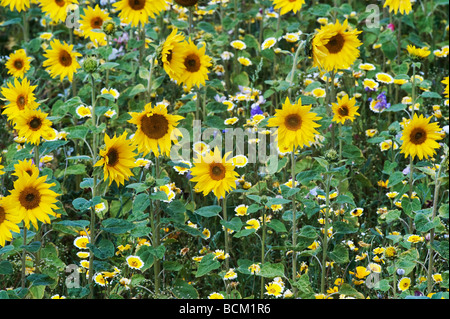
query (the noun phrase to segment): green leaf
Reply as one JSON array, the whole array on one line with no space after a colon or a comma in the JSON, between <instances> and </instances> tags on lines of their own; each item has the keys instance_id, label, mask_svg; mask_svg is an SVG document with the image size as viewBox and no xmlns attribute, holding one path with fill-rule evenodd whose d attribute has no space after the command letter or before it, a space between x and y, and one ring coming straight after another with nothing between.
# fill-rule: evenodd
<instances>
[{"instance_id":1,"label":"green leaf","mask_svg":"<svg viewBox=\"0 0 450 319\"><path fill-rule=\"evenodd\" d=\"M136 226L132 223L122 219L112 218L110 218L103 221L102 220L102 225L103 227L101 229L107 232L115 234L122 234L127 232L135 228Z\"/></svg>"},{"instance_id":2,"label":"green leaf","mask_svg":"<svg viewBox=\"0 0 450 319\"><path fill-rule=\"evenodd\" d=\"M334 260L336 262L340 264L344 264L349 262L349 253L346 247L342 245L337 245L331 253L330 251L330 258Z\"/></svg>"},{"instance_id":3,"label":"green leaf","mask_svg":"<svg viewBox=\"0 0 450 319\"><path fill-rule=\"evenodd\" d=\"M115 256L115 249L114 245L111 241L106 239L102 239L98 244L95 245L91 244L86 245L91 248L95 256L100 259L107 259Z\"/></svg>"},{"instance_id":4,"label":"green leaf","mask_svg":"<svg viewBox=\"0 0 450 319\"><path fill-rule=\"evenodd\" d=\"M347 296L354 297L358 299L364 299L364 295L356 290L357 289L352 288L348 283L344 283L339 289L339 294Z\"/></svg>"},{"instance_id":5,"label":"green leaf","mask_svg":"<svg viewBox=\"0 0 450 319\"><path fill-rule=\"evenodd\" d=\"M177 279L174 284L172 290L171 290L175 297L179 299L198 299L199 297L197 290L190 284L183 280L179 279Z\"/></svg>"},{"instance_id":6,"label":"green leaf","mask_svg":"<svg viewBox=\"0 0 450 319\"><path fill-rule=\"evenodd\" d=\"M300 276L300 278L292 285L298 289L298 294L300 298L305 299L314 299L315 294L311 286L310 280L308 274L304 274Z\"/></svg>"},{"instance_id":7,"label":"green leaf","mask_svg":"<svg viewBox=\"0 0 450 319\"><path fill-rule=\"evenodd\" d=\"M55 282L56 281L46 274L32 274L28 276L27 275L27 280L31 282L33 286L44 286L51 285L55 283Z\"/></svg>"},{"instance_id":8,"label":"green leaf","mask_svg":"<svg viewBox=\"0 0 450 319\"><path fill-rule=\"evenodd\" d=\"M201 216L209 218L210 217L214 217L218 215L222 210L222 207L217 205L211 205L213 206L209 206L203 207L195 211L195 214L197 214Z\"/></svg>"},{"instance_id":9,"label":"green leaf","mask_svg":"<svg viewBox=\"0 0 450 319\"><path fill-rule=\"evenodd\" d=\"M220 220L220 224L229 229L236 231L236 232L241 230L243 224L240 218L239 217L235 217L230 220L231 221Z\"/></svg>"},{"instance_id":10,"label":"green leaf","mask_svg":"<svg viewBox=\"0 0 450 319\"><path fill-rule=\"evenodd\" d=\"M216 269L217 269L221 266L220 262L213 258L216 256L213 254L206 254L202 259L199 264L198 269L196 273L196 278L201 277Z\"/></svg>"},{"instance_id":11,"label":"green leaf","mask_svg":"<svg viewBox=\"0 0 450 319\"><path fill-rule=\"evenodd\" d=\"M133 202L133 206L132 210L133 214L141 212L143 212L149 207L150 203L150 198L148 194L146 193L139 193L135 198Z\"/></svg>"},{"instance_id":12,"label":"green leaf","mask_svg":"<svg viewBox=\"0 0 450 319\"><path fill-rule=\"evenodd\" d=\"M277 233L286 232L287 232L287 230L285 226L281 221L276 219L273 219L266 225L276 231Z\"/></svg>"},{"instance_id":13,"label":"green leaf","mask_svg":"<svg viewBox=\"0 0 450 319\"><path fill-rule=\"evenodd\" d=\"M233 237L238 238L245 237L250 235L256 232L256 229L252 228L248 229L245 229L241 230L236 233L235 233Z\"/></svg>"},{"instance_id":14,"label":"green leaf","mask_svg":"<svg viewBox=\"0 0 450 319\"><path fill-rule=\"evenodd\" d=\"M13 268L10 262L6 260L4 260L0 262L0 275L10 275L14 273Z\"/></svg>"},{"instance_id":15,"label":"green leaf","mask_svg":"<svg viewBox=\"0 0 450 319\"><path fill-rule=\"evenodd\" d=\"M267 262L263 264L262 263L261 270L258 274L260 276L267 278L281 277L285 277L285 273L284 266L282 263L271 263Z\"/></svg>"},{"instance_id":16,"label":"green leaf","mask_svg":"<svg viewBox=\"0 0 450 319\"><path fill-rule=\"evenodd\" d=\"M83 164L74 164L76 165L71 165L67 167L65 171L64 171L66 175L82 175L86 174L86 166Z\"/></svg>"}]
</instances>

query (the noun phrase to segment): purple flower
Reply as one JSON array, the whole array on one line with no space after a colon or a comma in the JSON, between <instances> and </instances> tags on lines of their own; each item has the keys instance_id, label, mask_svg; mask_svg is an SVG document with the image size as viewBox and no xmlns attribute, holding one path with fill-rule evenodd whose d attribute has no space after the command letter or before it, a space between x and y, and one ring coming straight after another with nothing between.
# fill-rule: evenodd
<instances>
[{"instance_id":1,"label":"purple flower","mask_svg":"<svg viewBox=\"0 0 450 319\"><path fill-rule=\"evenodd\" d=\"M252 104L251 113L251 117L252 117L259 114L263 114L263 113L259 105L257 103L254 107Z\"/></svg>"}]
</instances>

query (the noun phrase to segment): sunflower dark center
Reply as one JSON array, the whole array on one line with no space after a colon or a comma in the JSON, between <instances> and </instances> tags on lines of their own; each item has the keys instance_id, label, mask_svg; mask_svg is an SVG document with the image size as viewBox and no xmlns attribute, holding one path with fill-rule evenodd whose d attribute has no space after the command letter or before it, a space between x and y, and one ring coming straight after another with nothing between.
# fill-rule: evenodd
<instances>
[{"instance_id":1,"label":"sunflower dark center","mask_svg":"<svg viewBox=\"0 0 450 319\"><path fill-rule=\"evenodd\" d=\"M334 36L330 38L328 42L325 46L331 54L332 53L339 53L342 49L344 45L345 41L343 36L339 33Z\"/></svg>"},{"instance_id":2,"label":"sunflower dark center","mask_svg":"<svg viewBox=\"0 0 450 319\"><path fill-rule=\"evenodd\" d=\"M107 154L108 161L108 165L110 166L114 166L118 163L119 159L119 154L117 150L113 148L111 148Z\"/></svg>"},{"instance_id":3,"label":"sunflower dark center","mask_svg":"<svg viewBox=\"0 0 450 319\"><path fill-rule=\"evenodd\" d=\"M6 218L6 214L4 208L0 206L0 226Z\"/></svg>"},{"instance_id":4,"label":"sunflower dark center","mask_svg":"<svg viewBox=\"0 0 450 319\"><path fill-rule=\"evenodd\" d=\"M40 118L34 117L29 123L30 128L35 131L39 129L40 128L42 124L42 120Z\"/></svg>"},{"instance_id":5,"label":"sunflower dark center","mask_svg":"<svg viewBox=\"0 0 450 319\"><path fill-rule=\"evenodd\" d=\"M130 6L133 10L140 10L144 9L146 0L129 0L128 2Z\"/></svg>"},{"instance_id":6,"label":"sunflower dark center","mask_svg":"<svg viewBox=\"0 0 450 319\"><path fill-rule=\"evenodd\" d=\"M348 116L349 112L349 110L347 106L343 106L339 108L338 111L339 115L344 116Z\"/></svg>"},{"instance_id":7,"label":"sunflower dark center","mask_svg":"<svg viewBox=\"0 0 450 319\"><path fill-rule=\"evenodd\" d=\"M172 58L173 51L171 49L168 54L167 52L166 58L168 62L171 62Z\"/></svg>"},{"instance_id":8,"label":"sunflower dark center","mask_svg":"<svg viewBox=\"0 0 450 319\"><path fill-rule=\"evenodd\" d=\"M72 58L70 54L66 51L65 50L61 50L59 57L59 60L62 66L67 67L71 65L72 63Z\"/></svg>"},{"instance_id":9,"label":"sunflower dark center","mask_svg":"<svg viewBox=\"0 0 450 319\"><path fill-rule=\"evenodd\" d=\"M141 128L143 132L148 138L153 139L160 139L168 133L169 129L169 123L165 116L158 114L153 114L149 116L144 115L141 120Z\"/></svg>"},{"instance_id":10,"label":"sunflower dark center","mask_svg":"<svg viewBox=\"0 0 450 319\"><path fill-rule=\"evenodd\" d=\"M63 0L55 0L55 2L58 6L63 7L65 5L65 1Z\"/></svg>"},{"instance_id":11,"label":"sunflower dark center","mask_svg":"<svg viewBox=\"0 0 450 319\"><path fill-rule=\"evenodd\" d=\"M196 4L197 4L198 0L175 0L176 3L182 6L187 7L192 6Z\"/></svg>"},{"instance_id":12,"label":"sunflower dark center","mask_svg":"<svg viewBox=\"0 0 450 319\"><path fill-rule=\"evenodd\" d=\"M413 144L419 145L425 142L427 135L425 131L421 128L414 128L410 135L410 139Z\"/></svg>"},{"instance_id":13,"label":"sunflower dark center","mask_svg":"<svg viewBox=\"0 0 450 319\"><path fill-rule=\"evenodd\" d=\"M225 173L226 171L224 166L220 163L212 163L210 166L210 175L212 179L217 180L221 180L225 177Z\"/></svg>"},{"instance_id":14,"label":"sunflower dark center","mask_svg":"<svg viewBox=\"0 0 450 319\"><path fill-rule=\"evenodd\" d=\"M19 201L22 206L28 210L34 209L34 208L38 207L41 201L41 196L38 190L33 187L27 187L21 191L19 195Z\"/></svg>"},{"instance_id":15,"label":"sunflower dark center","mask_svg":"<svg viewBox=\"0 0 450 319\"><path fill-rule=\"evenodd\" d=\"M200 60L197 54L189 54L185 59L184 64L186 68L187 71L192 72L197 72L200 68Z\"/></svg>"},{"instance_id":16,"label":"sunflower dark center","mask_svg":"<svg viewBox=\"0 0 450 319\"><path fill-rule=\"evenodd\" d=\"M301 117L297 114L292 114L285 117L285 124L288 129L293 131L298 130L301 126L302 122Z\"/></svg>"},{"instance_id":17,"label":"sunflower dark center","mask_svg":"<svg viewBox=\"0 0 450 319\"><path fill-rule=\"evenodd\" d=\"M16 103L19 109L22 110L23 110L26 103L26 99L24 95L19 95L19 97L17 99Z\"/></svg>"},{"instance_id":18,"label":"sunflower dark center","mask_svg":"<svg viewBox=\"0 0 450 319\"><path fill-rule=\"evenodd\" d=\"M15 68L19 70L23 68L24 64L22 60L18 59L19 60L15 60L13 65L14 65Z\"/></svg>"},{"instance_id":19,"label":"sunflower dark center","mask_svg":"<svg viewBox=\"0 0 450 319\"><path fill-rule=\"evenodd\" d=\"M32 171L33 170L29 169L25 171L29 176L32 176Z\"/></svg>"},{"instance_id":20,"label":"sunflower dark center","mask_svg":"<svg viewBox=\"0 0 450 319\"><path fill-rule=\"evenodd\" d=\"M103 20L99 17L96 17L92 19L90 23L92 28L94 29L98 29L101 28L102 24L103 24Z\"/></svg>"}]
</instances>

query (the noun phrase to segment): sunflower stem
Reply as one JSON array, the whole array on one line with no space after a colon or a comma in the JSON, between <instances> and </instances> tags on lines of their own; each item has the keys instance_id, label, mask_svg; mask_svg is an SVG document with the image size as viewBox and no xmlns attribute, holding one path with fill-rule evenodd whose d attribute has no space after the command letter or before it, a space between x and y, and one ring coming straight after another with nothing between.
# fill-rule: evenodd
<instances>
[{"instance_id":1,"label":"sunflower stem","mask_svg":"<svg viewBox=\"0 0 450 319\"><path fill-rule=\"evenodd\" d=\"M157 249L160 245L160 201L156 199L156 206L152 217L153 225L152 229L153 235L153 247ZM156 257L153 267L154 267L155 285L155 294L157 298L160 290L160 275L161 267L160 260ZM156 179L160 179L160 165L159 156L155 156L155 163Z\"/></svg>"},{"instance_id":2,"label":"sunflower stem","mask_svg":"<svg viewBox=\"0 0 450 319\"><path fill-rule=\"evenodd\" d=\"M428 253L429 255L429 260L427 272L427 292L428 294L432 293L433 286L432 277L434 260L433 249L432 245L433 245L435 233L435 228L430 229L430 237ZM431 220L433 221L435 219L438 205L439 190L441 185L441 181L439 179L442 171L442 167L446 165L449 155L448 149L444 158L440 165L438 170L435 176L435 185L433 202L432 215Z\"/></svg>"},{"instance_id":3,"label":"sunflower stem","mask_svg":"<svg viewBox=\"0 0 450 319\"><path fill-rule=\"evenodd\" d=\"M292 254L292 279L294 283L296 279L297 270L296 266L297 258L297 254L295 250L296 245L297 233L297 227L296 206L295 195L293 195L292 198L292 224L293 222L292 231L292 245L294 248L294 250ZM296 184L295 163L296 165L295 158L295 147L294 147L291 153L291 168L292 184L292 188L296 188Z\"/></svg>"},{"instance_id":4,"label":"sunflower stem","mask_svg":"<svg viewBox=\"0 0 450 319\"><path fill-rule=\"evenodd\" d=\"M335 72L334 69L331 73L330 80L331 80L330 85L330 105L335 102L335 97L336 99L335 92L334 80L335 78ZM333 121L331 124L331 137L332 147L334 150L335 146L335 125Z\"/></svg>"},{"instance_id":5,"label":"sunflower stem","mask_svg":"<svg viewBox=\"0 0 450 319\"><path fill-rule=\"evenodd\" d=\"M24 43L28 43L29 39L29 26L27 12L25 9L23 12L23 35Z\"/></svg>"},{"instance_id":6,"label":"sunflower stem","mask_svg":"<svg viewBox=\"0 0 450 319\"><path fill-rule=\"evenodd\" d=\"M266 218L265 209L263 209L262 218L263 227L262 228L261 250L261 265L263 265L265 260L265 250L266 232L266 228L267 226L265 220ZM264 278L262 275L261 278L260 298L263 299L264 295Z\"/></svg>"},{"instance_id":7,"label":"sunflower stem","mask_svg":"<svg viewBox=\"0 0 450 319\"><path fill-rule=\"evenodd\" d=\"M229 255L229 244L228 231L227 227L224 227L225 231L224 229L225 251L225 255L226 257L228 253ZM227 201L226 194L222 200L223 216L224 221L226 221L228 220L227 215ZM229 261L230 257L226 258L225 259L225 267L228 271L229 267Z\"/></svg>"},{"instance_id":8,"label":"sunflower stem","mask_svg":"<svg viewBox=\"0 0 450 319\"><path fill-rule=\"evenodd\" d=\"M154 62L155 58L153 54L150 58L150 62L149 75L147 85L147 96L146 103L150 103L151 99L152 80L154 66Z\"/></svg>"},{"instance_id":9,"label":"sunflower stem","mask_svg":"<svg viewBox=\"0 0 450 319\"><path fill-rule=\"evenodd\" d=\"M324 213L324 231L322 247L323 245L323 251L321 267L321 293L325 294L326 268L327 251L328 245L328 227L329 229L328 217L330 209L330 199L329 199L331 180L331 174L328 174L328 176L326 182L326 205Z\"/></svg>"},{"instance_id":10,"label":"sunflower stem","mask_svg":"<svg viewBox=\"0 0 450 319\"><path fill-rule=\"evenodd\" d=\"M290 100L292 100L292 87L294 80L295 71L297 66L297 63L300 51L304 48L305 42L301 42L303 43L299 44L294 57L293 63L290 74L289 75L289 84L288 95Z\"/></svg>"}]
</instances>

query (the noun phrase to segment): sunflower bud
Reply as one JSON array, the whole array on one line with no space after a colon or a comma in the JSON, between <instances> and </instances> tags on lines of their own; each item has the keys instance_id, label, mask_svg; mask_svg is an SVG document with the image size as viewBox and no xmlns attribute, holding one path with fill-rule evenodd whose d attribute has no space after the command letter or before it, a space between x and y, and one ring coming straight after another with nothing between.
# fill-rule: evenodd
<instances>
[{"instance_id":1,"label":"sunflower bud","mask_svg":"<svg viewBox=\"0 0 450 319\"><path fill-rule=\"evenodd\" d=\"M85 59L83 63L83 68L85 71L86 72L91 74L95 72L97 70L99 63L98 65L98 60L94 57L89 57Z\"/></svg>"},{"instance_id":2,"label":"sunflower bud","mask_svg":"<svg viewBox=\"0 0 450 319\"><path fill-rule=\"evenodd\" d=\"M112 21L106 21L102 26L103 31L106 35L110 36L114 35L117 30L117 28L116 24Z\"/></svg>"},{"instance_id":3,"label":"sunflower bud","mask_svg":"<svg viewBox=\"0 0 450 319\"><path fill-rule=\"evenodd\" d=\"M337 160L338 156L338 154L336 150L334 149L330 149L328 150L327 150L325 154L325 158L327 161L331 161L332 162L336 160Z\"/></svg>"},{"instance_id":4,"label":"sunflower bud","mask_svg":"<svg viewBox=\"0 0 450 319\"><path fill-rule=\"evenodd\" d=\"M151 187L156 183L156 179L152 176L153 175L147 174L146 180L146 184L150 186Z\"/></svg>"}]
</instances>

